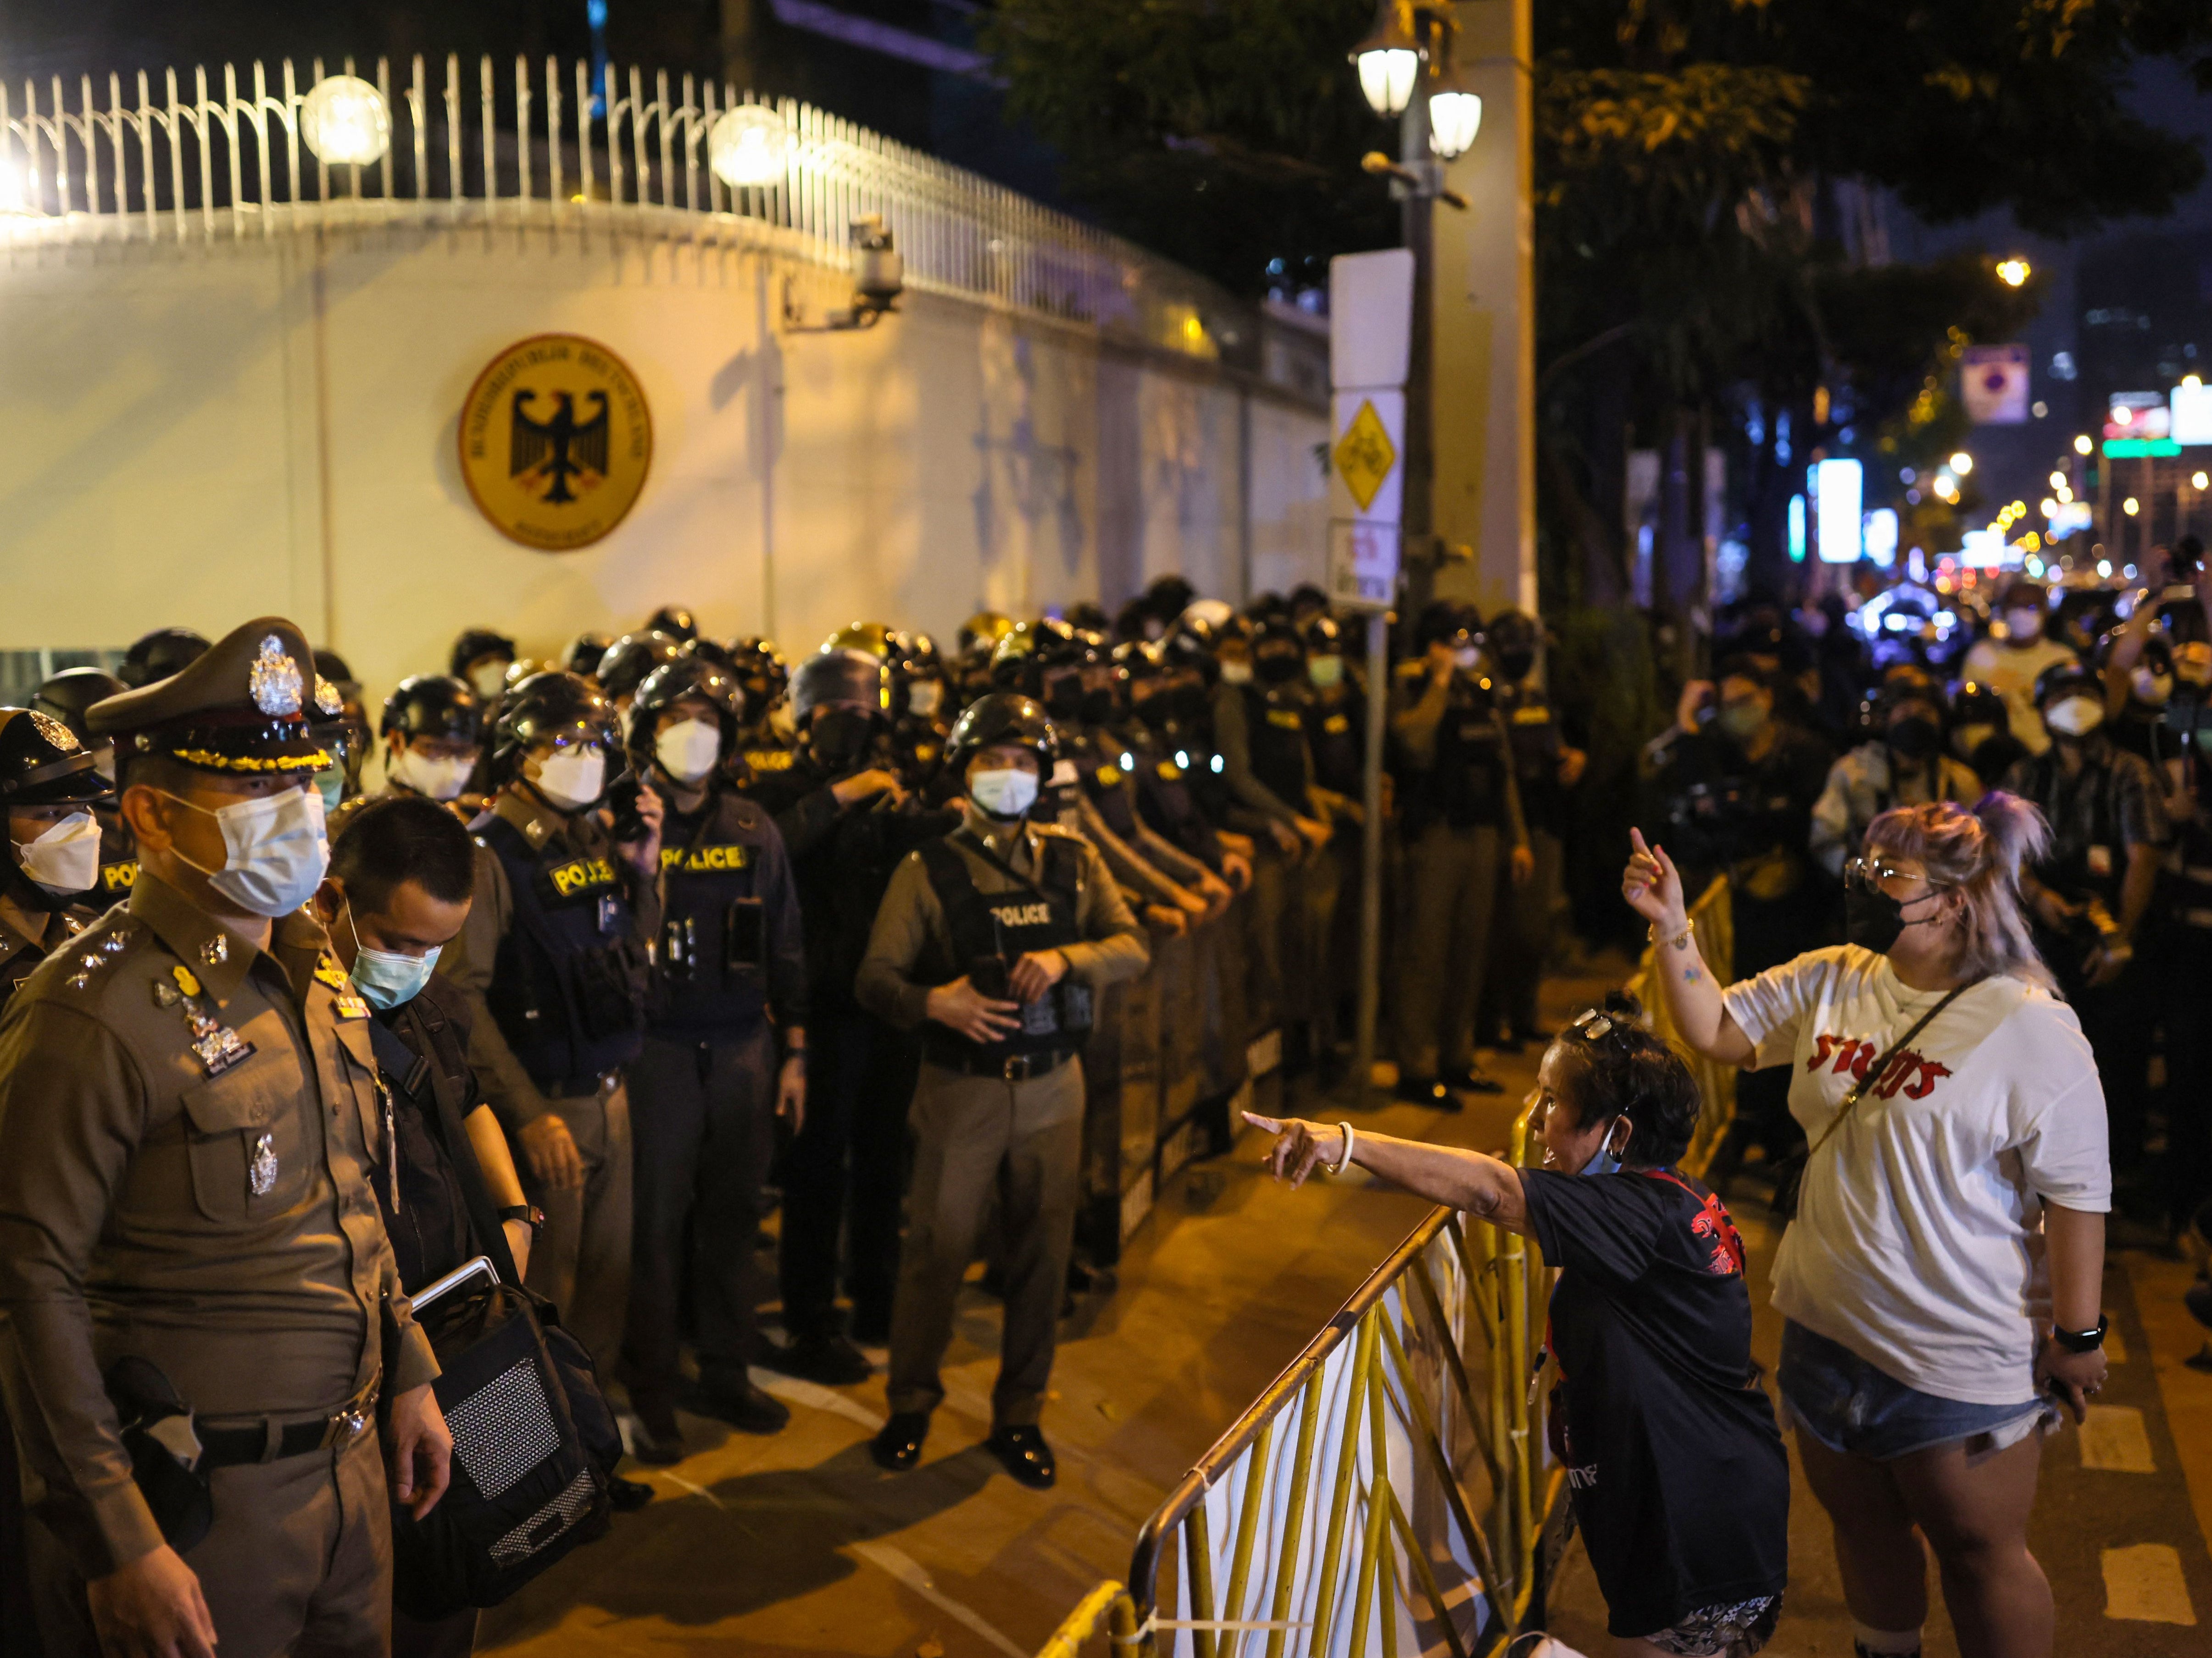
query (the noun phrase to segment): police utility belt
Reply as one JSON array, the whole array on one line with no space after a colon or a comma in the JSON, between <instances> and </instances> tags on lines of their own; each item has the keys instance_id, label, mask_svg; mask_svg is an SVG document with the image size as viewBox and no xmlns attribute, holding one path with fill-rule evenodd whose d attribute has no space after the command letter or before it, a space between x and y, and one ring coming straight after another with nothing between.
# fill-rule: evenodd
<instances>
[{"instance_id":1,"label":"police utility belt","mask_svg":"<svg viewBox=\"0 0 2212 1658\"><path fill-rule=\"evenodd\" d=\"M1038 879L1023 878L972 835L963 843L1019 885L987 896L976 887L968 862L949 837L923 845L919 853L945 916L951 957L946 981L965 975L980 994L998 1000L1013 1000L1010 982L1012 964L1025 954L1043 952L1082 942L1078 911L1082 859L1078 844L1051 835L1038 836ZM1093 993L1069 974L1020 1011L1021 1029L997 1041L980 1044L939 1026L924 1031L924 1054L933 1064L967 1075L1022 1081L1048 1074L1079 1052L1093 1023Z\"/></svg>"}]
</instances>

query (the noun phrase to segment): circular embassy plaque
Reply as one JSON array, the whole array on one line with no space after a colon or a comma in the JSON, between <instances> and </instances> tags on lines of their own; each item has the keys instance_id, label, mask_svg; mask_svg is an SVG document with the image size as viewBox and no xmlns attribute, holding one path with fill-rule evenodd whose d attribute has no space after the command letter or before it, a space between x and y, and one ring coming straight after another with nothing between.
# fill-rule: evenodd
<instances>
[{"instance_id":1,"label":"circular embassy plaque","mask_svg":"<svg viewBox=\"0 0 2212 1658\"><path fill-rule=\"evenodd\" d=\"M515 542L544 551L564 551L588 545L612 531L635 502L648 471L653 446L650 416L642 392L628 366L605 345L574 334L544 334L524 339L499 354L481 373L469 391L459 427L461 469L475 503L495 527Z\"/></svg>"}]
</instances>

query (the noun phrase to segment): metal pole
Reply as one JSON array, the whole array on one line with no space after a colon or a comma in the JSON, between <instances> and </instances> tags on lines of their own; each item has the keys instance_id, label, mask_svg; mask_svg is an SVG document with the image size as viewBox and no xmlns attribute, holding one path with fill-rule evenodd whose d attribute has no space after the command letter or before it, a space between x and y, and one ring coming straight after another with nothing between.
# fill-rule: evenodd
<instances>
[{"instance_id":1,"label":"metal pole","mask_svg":"<svg viewBox=\"0 0 2212 1658\"><path fill-rule=\"evenodd\" d=\"M1370 1092L1377 1046L1382 962L1382 762L1390 683L1388 612L1378 610L1368 615L1366 624L1366 723L1363 788L1360 933L1353 1088L1353 1101L1363 1103Z\"/></svg>"}]
</instances>

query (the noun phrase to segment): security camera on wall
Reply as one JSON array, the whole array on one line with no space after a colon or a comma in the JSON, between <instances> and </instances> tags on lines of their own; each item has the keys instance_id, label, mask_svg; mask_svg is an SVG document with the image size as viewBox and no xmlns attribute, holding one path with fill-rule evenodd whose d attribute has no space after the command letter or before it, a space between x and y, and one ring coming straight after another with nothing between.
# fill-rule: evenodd
<instances>
[{"instance_id":1,"label":"security camera on wall","mask_svg":"<svg viewBox=\"0 0 2212 1658\"><path fill-rule=\"evenodd\" d=\"M870 328L884 315L896 312L897 300L903 292L903 261L895 245L894 235L879 214L856 216L848 225L848 240L854 252L854 288L849 307L826 313L819 323L808 324L792 295L790 280L786 279L785 325L789 331L836 331Z\"/></svg>"}]
</instances>

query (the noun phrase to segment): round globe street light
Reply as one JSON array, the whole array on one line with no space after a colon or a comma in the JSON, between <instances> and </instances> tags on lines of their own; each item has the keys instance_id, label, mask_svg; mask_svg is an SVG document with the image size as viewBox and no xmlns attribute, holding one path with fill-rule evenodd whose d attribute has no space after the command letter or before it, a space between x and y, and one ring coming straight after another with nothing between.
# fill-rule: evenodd
<instances>
[{"instance_id":1,"label":"round globe street light","mask_svg":"<svg viewBox=\"0 0 2212 1658\"><path fill-rule=\"evenodd\" d=\"M762 188L783 182L793 146L792 134L782 118L772 110L758 105L737 105L716 118L708 134L709 166L716 177L732 188Z\"/></svg>"},{"instance_id":2,"label":"round globe street light","mask_svg":"<svg viewBox=\"0 0 2212 1658\"><path fill-rule=\"evenodd\" d=\"M1401 114L1411 100L1424 51L1410 26L1407 8L1398 0L1379 0L1376 27L1350 55L1358 74L1364 96L1376 114L1388 117Z\"/></svg>"},{"instance_id":3,"label":"round globe street light","mask_svg":"<svg viewBox=\"0 0 2212 1658\"><path fill-rule=\"evenodd\" d=\"M1462 90L1449 89L1431 92L1428 103L1431 149L1445 161L1455 159L1470 149L1480 130L1483 101L1479 94Z\"/></svg>"},{"instance_id":4,"label":"round globe street light","mask_svg":"<svg viewBox=\"0 0 2212 1658\"><path fill-rule=\"evenodd\" d=\"M388 103L375 86L355 76L340 75L323 78L303 97L300 112L300 136L321 162L331 166L368 166L383 158L389 147L392 127Z\"/></svg>"}]
</instances>

